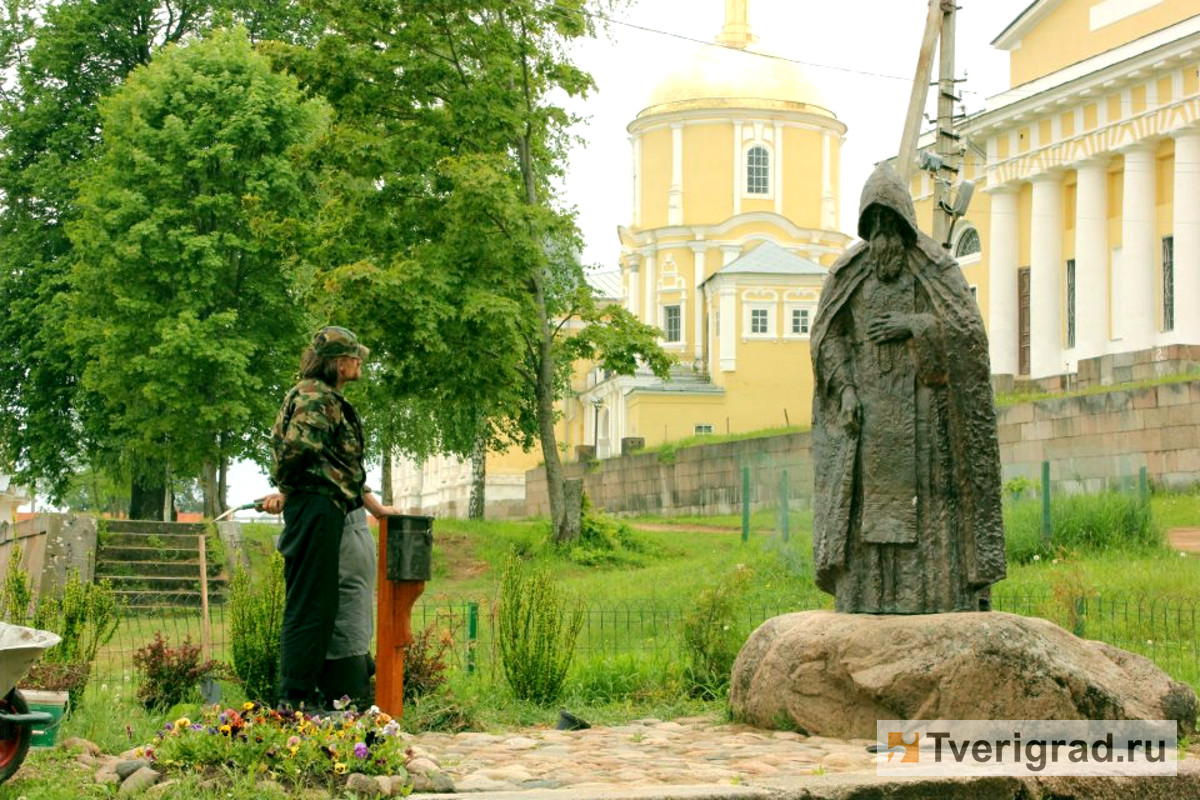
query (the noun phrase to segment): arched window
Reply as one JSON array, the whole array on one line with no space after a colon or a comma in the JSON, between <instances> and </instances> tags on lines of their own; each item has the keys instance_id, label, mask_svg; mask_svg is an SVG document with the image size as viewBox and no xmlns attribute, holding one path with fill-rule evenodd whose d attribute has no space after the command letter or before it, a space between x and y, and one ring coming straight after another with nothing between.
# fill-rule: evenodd
<instances>
[{"instance_id":1,"label":"arched window","mask_svg":"<svg viewBox=\"0 0 1200 800\"><path fill-rule=\"evenodd\" d=\"M960 259L967 256L978 254L981 252L981 244L978 232L974 227L967 227L958 238L955 248L955 257Z\"/></svg>"},{"instance_id":2,"label":"arched window","mask_svg":"<svg viewBox=\"0 0 1200 800\"><path fill-rule=\"evenodd\" d=\"M770 172L770 156L766 146L756 145L747 150L747 168L746 172L747 178L747 194L769 194L770 190L769 176Z\"/></svg>"}]
</instances>

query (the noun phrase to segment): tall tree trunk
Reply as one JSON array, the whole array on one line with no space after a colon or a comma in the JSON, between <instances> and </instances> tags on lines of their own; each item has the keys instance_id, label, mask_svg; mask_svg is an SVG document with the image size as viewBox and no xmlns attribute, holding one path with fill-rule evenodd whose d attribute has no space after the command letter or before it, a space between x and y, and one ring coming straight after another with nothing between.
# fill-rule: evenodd
<instances>
[{"instance_id":1,"label":"tall tree trunk","mask_svg":"<svg viewBox=\"0 0 1200 800\"><path fill-rule=\"evenodd\" d=\"M382 468L380 494L383 505L391 505L394 499L393 484L393 452L394 448L392 434L386 433L382 440Z\"/></svg>"},{"instance_id":2,"label":"tall tree trunk","mask_svg":"<svg viewBox=\"0 0 1200 800\"><path fill-rule=\"evenodd\" d=\"M218 497L217 502L218 510L218 514L223 513L228 510L228 477L229 461L227 457L221 456L219 465L218 488Z\"/></svg>"},{"instance_id":3,"label":"tall tree trunk","mask_svg":"<svg viewBox=\"0 0 1200 800\"><path fill-rule=\"evenodd\" d=\"M202 472L203 514L206 519L214 519L221 514L219 499L219 485L218 468L215 462L207 460L203 463Z\"/></svg>"},{"instance_id":4,"label":"tall tree trunk","mask_svg":"<svg viewBox=\"0 0 1200 800\"><path fill-rule=\"evenodd\" d=\"M468 518L472 520L481 520L485 519L486 463L488 436L488 425L486 417L481 415L471 453L472 481L468 513Z\"/></svg>"},{"instance_id":5,"label":"tall tree trunk","mask_svg":"<svg viewBox=\"0 0 1200 800\"><path fill-rule=\"evenodd\" d=\"M165 478L165 472L160 465L153 465L142 472L134 471L131 484L131 495L129 517L136 520L162 520L164 507L168 493Z\"/></svg>"}]
</instances>

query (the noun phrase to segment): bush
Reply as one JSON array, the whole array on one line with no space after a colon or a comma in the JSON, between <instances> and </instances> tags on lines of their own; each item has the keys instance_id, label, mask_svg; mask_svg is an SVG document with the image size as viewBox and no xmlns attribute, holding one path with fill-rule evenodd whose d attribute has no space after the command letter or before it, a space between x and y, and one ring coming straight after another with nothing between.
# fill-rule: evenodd
<instances>
[{"instance_id":1,"label":"bush","mask_svg":"<svg viewBox=\"0 0 1200 800\"><path fill-rule=\"evenodd\" d=\"M527 574L517 558L509 556L502 573L498 606L498 641L504 674L517 698L543 704L552 703L561 696L564 681L574 654L575 643L584 621L583 604L569 602L545 570L533 570Z\"/></svg>"},{"instance_id":2,"label":"bush","mask_svg":"<svg viewBox=\"0 0 1200 800\"><path fill-rule=\"evenodd\" d=\"M719 579L715 585L702 590L695 596L683 623L684 649L688 658L685 676L690 696L714 700L724 694L728 687L732 667L744 638L737 625L736 614L738 602L750 579L750 570L739 564L732 572Z\"/></svg>"},{"instance_id":3,"label":"bush","mask_svg":"<svg viewBox=\"0 0 1200 800\"><path fill-rule=\"evenodd\" d=\"M141 677L136 696L147 709L165 709L185 701L196 700L199 683L206 678L224 675L225 668L221 662L214 660L201 661L201 649L191 644L190 637L185 639L179 648L171 648L160 632L156 632L154 641L134 653L133 662Z\"/></svg>"},{"instance_id":4,"label":"bush","mask_svg":"<svg viewBox=\"0 0 1200 800\"><path fill-rule=\"evenodd\" d=\"M446 682L448 665L446 660L454 645L453 631L445 628L439 630L436 621L414 636L413 642L404 648L404 680L403 693L406 701L415 700L434 692Z\"/></svg>"},{"instance_id":5,"label":"bush","mask_svg":"<svg viewBox=\"0 0 1200 800\"><path fill-rule=\"evenodd\" d=\"M1051 498L1051 534L1049 543L1043 541L1041 533L1041 501L1022 501L1009 504L1005 509L1006 552L1009 560L1018 564L1051 557L1061 549L1087 551L1123 549L1136 551L1160 547L1164 544L1163 532L1154 519L1149 505L1135 495L1110 492L1095 495L1064 495Z\"/></svg>"},{"instance_id":6,"label":"bush","mask_svg":"<svg viewBox=\"0 0 1200 800\"><path fill-rule=\"evenodd\" d=\"M116 597L109 582L87 583L81 580L77 571L72 571L58 594L44 593L38 600L33 619L33 627L53 632L61 637L60 643L46 651L42 658L43 664L64 665L53 677L59 684L59 690L69 691L72 707L78 707L82 702L83 696L98 649L112 639L118 623ZM24 684L30 688L45 688L34 683L40 676L49 676L49 669L32 672ZM69 679L77 681L76 685L62 685Z\"/></svg>"},{"instance_id":7,"label":"bush","mask_svg":"<svg viewBox=\"0 0 1200 800\"><path fill-rule=\"evenodd\" d=\"M8 565L0 595L0 616L11 624L25 626L28 620L32 599L31 579L22 565L22 551L19 545L14 545L9 557Z\"/></svg>"},{"instance_id":8,"label":"bush","mask_svg":"<svg viewBox=\"0 0 1200 800\"><path fill-rule=\"evenodd\" d=\"M285 587L282 556L274 552L263 576L256 582L252 581L248 572L239 565L235 571L230 590L230 627L233 670L250 699L274 703L277 697L280 640L285 598Z\"/></svg>"},{"instance_id":9,"label":"bush","mask_svg":"<svg viewBox=\"0 0 1200 800\"><path fill-rule=\"evenodd\" d=\"M595 508L584 493L582 504L580 538L568 545L566 555L569 560L582 566L601 566L636 565L642 563L641 554L653 554L654 548L640 539L626 523L619 521Z\"/></svg>"}]
</instances>

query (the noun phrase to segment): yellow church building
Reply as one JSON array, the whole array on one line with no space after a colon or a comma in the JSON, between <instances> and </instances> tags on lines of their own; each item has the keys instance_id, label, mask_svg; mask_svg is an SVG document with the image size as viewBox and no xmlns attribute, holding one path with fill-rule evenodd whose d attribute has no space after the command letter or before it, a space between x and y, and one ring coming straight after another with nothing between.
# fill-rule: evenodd
<instances>
[{"instance_id":1,"label":"yellow church building","mask_svg":"<svg viewBox=\"0 0 1200 800\"><path fill-rule=\"evenodd\" d=\"M967 221L958 224L953 247L976 294L988 328L992 371L999 376L1038 381L1051 387L1125 382L1200 366L1200 6L1193 0L1035 0L1004 29L992 44L1010 53L1010 87L957 127L965 146L960 177L978 184ZM911 184L922 227L928 230L932 209L932 176L918 173Z\"/></svg>"},{"instance_id":2,"label":"yellow church building","mask_svg":"<svg viewBox=\"0 0 1200 800\"><path fill-rule=\"evenodd\" d=\"M618 230L621 244L620 301L643 322L662 328L662 346L679 359L670 381L648 375L608 376L595 369L585 376L565 418L581 423L576 437L603 458L620 453L626 437L651 445L703 433L733 433L807 423L811 412L811 374L808 333L827 268L843 251L851 238L839 231L839 156L846 129L798 64L757 52L744 0L727 0L725 24L713 44L705 45L651 90L645 107L628 126L632 155L633 218Z\"/></svg>"}]
</instances>

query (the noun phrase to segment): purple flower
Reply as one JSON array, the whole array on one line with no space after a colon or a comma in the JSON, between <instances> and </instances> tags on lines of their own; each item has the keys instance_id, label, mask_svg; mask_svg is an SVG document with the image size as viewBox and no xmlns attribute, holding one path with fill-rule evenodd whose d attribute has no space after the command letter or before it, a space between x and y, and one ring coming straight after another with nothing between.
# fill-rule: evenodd
<instances>
[{"instance_id":1,"label":"purple flower","mask_svg":"<svg viewBox=\"0 0 1200 800\"><path fill-rule=\"evenodd\" d=\"M367 758L369 754L369 750L366 744L361 741L354 746L354 755L361 760Z\"/></svg>"}]
</instances>

